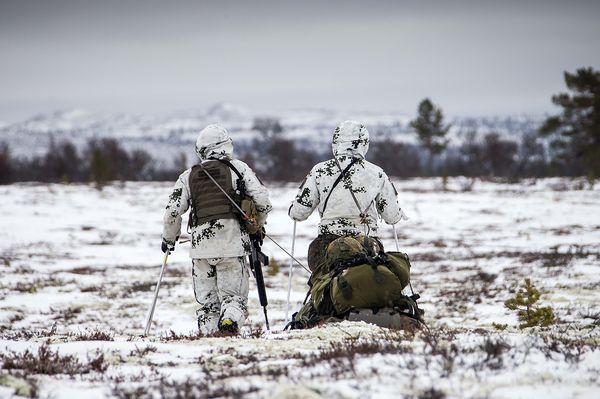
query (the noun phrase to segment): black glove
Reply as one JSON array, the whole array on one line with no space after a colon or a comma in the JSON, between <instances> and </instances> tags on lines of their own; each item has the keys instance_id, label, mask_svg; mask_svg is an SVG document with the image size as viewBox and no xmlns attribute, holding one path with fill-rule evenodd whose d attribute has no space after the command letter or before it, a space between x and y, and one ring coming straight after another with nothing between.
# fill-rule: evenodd
<instances>
[{"instance_id":1,"label":"black glove","mask_svg":"<svg viewBox=\"0 0 600 399\"><path fill-rule=\"evenodd\" d=\"M170 245L165 241L163 240L161 244L161 249L163 253L166 253L168 249L169 252L174 252L175 247L174 245Z\"/></svg>"}]
</instances>

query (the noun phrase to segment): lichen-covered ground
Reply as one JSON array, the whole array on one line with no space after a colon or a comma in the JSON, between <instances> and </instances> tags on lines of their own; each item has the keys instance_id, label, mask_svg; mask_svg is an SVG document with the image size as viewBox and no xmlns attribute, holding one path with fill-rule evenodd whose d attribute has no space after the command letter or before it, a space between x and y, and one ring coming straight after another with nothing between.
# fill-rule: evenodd
<instances>
[{"instance_id":1,"label":"lichen-covered ground","mask_svg":"<svg viewBox=\"0 0 600 399\"><path fill-rule=\"evenodd\" d=\"M288 260L278 248L268 241L263 248L274 260L267 274L271 332L265 332L256 293L251 286L250 321L239 338L199 338L196 334L190 263L183 243L171 257L161 290L150 337L140 338L163 256L159 249L162 213L171 184L153 183L119 183L98 191L89 186L21 184L0 187L0 398L17 395L60 398L131 397L392 398L532 398L600 398L600 192L581 180L549 179L511 184L452 179L443 191L439 180L418 179L398 182L399 198L409 219L398 226L400 247L411 256L413 288L421 294L429 329L414 333L383 329L363 323L335 323L304 331L282 332L286 310ZM516 314L504 308L504 301L514 296L526 276L542 293L540 305L553 307L557 320L552 327L519 329ZM276 208L269 220L268 231L288 250L292 245L292 223L285 214L296 188L272 187L272 198ZM304 262L308 245L316 231L316 216L298 225L296 253ZM295 267L291 307L296 310L304 298L307 273ZM394 248L392 229L381 228L384 245Z\"/></svg>"}]
</instances>

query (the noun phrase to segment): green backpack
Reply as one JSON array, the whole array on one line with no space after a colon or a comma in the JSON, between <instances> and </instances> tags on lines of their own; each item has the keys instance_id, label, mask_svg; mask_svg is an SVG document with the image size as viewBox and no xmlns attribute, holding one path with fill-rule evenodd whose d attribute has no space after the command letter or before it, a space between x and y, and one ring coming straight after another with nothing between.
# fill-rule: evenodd
<instances>
[{"instance_id":1,"label":"green backpack","mask_svg":"<svg viewBox=\"0 0 600 399\"><path fill-rule=\"evenodd\" d=\"M367 263L360 264L345 269L337 275L333 275L331 280L330 297L336 313L341 314L355 308L378 308L387 307L391 308L403 298L402 290L408 285L410 273L410 264L406 255L397 253L392 254L386 253L367 259Z\"/></svg>"},{"instance_id":2,"label":"green backpack","mask_svg":"<svg viewBox=\"0 0 600 399\"><path fill-rule=\"evenodd\" d=\"M410 262L407 254L399 252L383 252L383 247L374 245L363 237L340 237L328 245L326 260L318 271L322 274L312 275L311 280L310 299L293 318L291 328L309 327L328 317L346 318L350 311L358 309L370 309L393 308L398 309L421 321L422 312L415 303L418 296L410 297L403 295L402 291L410 282ZM380 251L375 255L374 249Z\"/></svg>"}]
</instances>

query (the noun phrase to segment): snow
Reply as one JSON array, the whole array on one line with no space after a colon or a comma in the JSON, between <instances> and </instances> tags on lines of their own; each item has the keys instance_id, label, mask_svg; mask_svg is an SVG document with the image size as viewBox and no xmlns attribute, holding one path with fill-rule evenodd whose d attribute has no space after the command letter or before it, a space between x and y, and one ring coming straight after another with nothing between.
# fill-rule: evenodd
<instances>
[{"instance_id":1,"label":"snow","mask_svg":"<svg viewBox=\"0 0 600 399\"><path fill-rule=\"evenodd\" d=\"M450 398L481 397L497 398L562 397L592 398L599 397L600 342L600 189L577 190L582 181L562 179L527 180L515 185L476 180L471 191L463 191L466 178L451 179L445 191L437 179L414 179L395 182L403 208L410 219L397 226L401 249L411 257L413 288L419 292L429 330L412 336L361 323L341 322L301 331L283 331L290 260L275 244L266 239L263 249L281 268L276 274L265 271L272 332L260 331L264 322L255 287L251 285L249 321L240 338L197 338L188 244L180 244L168 262L150 337L140 338L163 255L159 250L162 214L172 183L127 183L110 185L101 191L87 185L16 184L0 187L0 353L3 357L47 344L62 355L74 354L83 363L100 352L109 366L106 371L79 375L33 375L43 396L93 398L122 395L139 388L152 397L162 385L168 397L191 381L200 396L369 398L424 397L438 393ZM542 291L542 305L553 307L559 322L554 327L519 330L517 316L502 305L528 277ZM292 245L292 223L286 213L297 184L269 187L275 207L266 227L270 235L289 251ZM297 224L295 255L305 264L307 248L317 231L318 216ZM304 300L308 273L294 266L291 302L295 312ZM80 340L76 337L97 331L111 334L113 341ZM391 226L380 228L385 247L395 249ZM0 385L0 397L11 396L11 389ZM492 323L509 325L503 332L496 329ZM498 351L484 349L497 343ZM364 349L366 344L380 347Z\"/></svg>"}]
</instances>

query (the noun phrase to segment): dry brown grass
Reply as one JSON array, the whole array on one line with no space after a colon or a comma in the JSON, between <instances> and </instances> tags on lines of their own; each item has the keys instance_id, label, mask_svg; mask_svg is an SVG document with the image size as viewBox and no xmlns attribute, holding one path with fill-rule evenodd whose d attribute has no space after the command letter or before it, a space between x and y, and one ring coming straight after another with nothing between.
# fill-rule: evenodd
<instances>
[{"instance_id":1,"label":"dry brown grass","mask_svg":"<svg viewBox=\"0 0 600 399\"><path fill-rule=\"evenodd\" d=\"M103 353L99 353L94 357L90 358L87 363L81 363L76 356L70 355L62 355L57 351L53 351L46 343L39 347L37 351L31 351L28 349L23 352L14 352L0 353L0 358L2 362L2 369L13 371L21 371L27 375L36 374L51 375L66 374L71 376L93 372L104 372L108 366L105 361Z\"/></svg>"}]
</instances>

